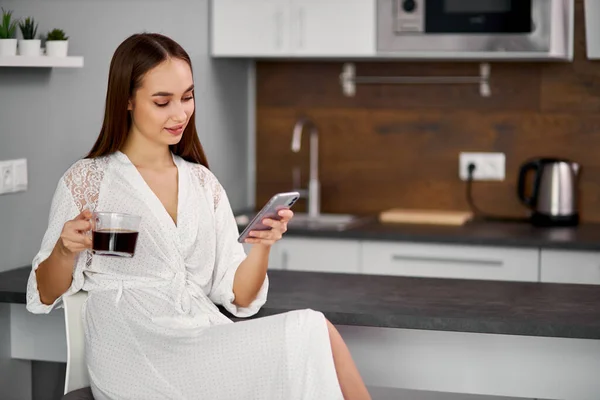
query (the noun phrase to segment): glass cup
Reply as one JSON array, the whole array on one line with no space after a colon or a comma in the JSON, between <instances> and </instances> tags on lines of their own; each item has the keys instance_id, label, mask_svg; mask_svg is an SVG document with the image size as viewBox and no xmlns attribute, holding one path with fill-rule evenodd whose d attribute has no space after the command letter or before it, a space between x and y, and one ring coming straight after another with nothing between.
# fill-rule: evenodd
<instances>
[{"instance_id":1,"label":"glass cup","mask_svg":"<svg viewBox=\"0 0 600 400\"><path fill-rule=\"evenodd\" d=\"M124 257L130 258L134 256L138 236L141 217L136 215L111 212L94 212L92 219L92 253L98 255L102 255Z\"/></svg>"}]
</instances>

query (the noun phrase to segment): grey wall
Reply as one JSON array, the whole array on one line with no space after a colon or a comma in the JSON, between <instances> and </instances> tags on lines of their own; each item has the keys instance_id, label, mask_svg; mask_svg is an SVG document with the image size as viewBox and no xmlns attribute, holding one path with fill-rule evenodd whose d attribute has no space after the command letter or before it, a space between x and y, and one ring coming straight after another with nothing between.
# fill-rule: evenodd
<instances>
[{"instance_id":1,"label":"grey wall","mask_svg":"<svg viewBox=\"0 0 600 400\"><path fill-rule=\"evenodd\" d=\"M0 68L0 160L28 158L29 188L27 192L0 196L0 271L29 264L39 247L47 222L50 201L58 179L67 168L90 149L100 129L103 111L109 63L115 48L127 35L142 31L155 31L169 35L185 47L192 59L197 90L197 125L201 141L206 149L211 167L226 189L235 209L247 206L249 188L247 171L248 159L247 127L248 123L248 61L211 60L208 55L209 37L208 0L0 0L0 6L14 10L16 17L32 15L40 22L39 33L55 27L63 28L70 37L70 54L85 56L83 69L48 69Z\"/></svg>"}]
</instances>

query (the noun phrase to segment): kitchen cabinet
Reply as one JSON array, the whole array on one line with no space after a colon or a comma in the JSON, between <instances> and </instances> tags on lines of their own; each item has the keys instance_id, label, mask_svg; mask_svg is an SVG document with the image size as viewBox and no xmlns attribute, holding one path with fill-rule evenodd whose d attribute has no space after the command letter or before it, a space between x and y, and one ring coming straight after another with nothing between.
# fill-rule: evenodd
<instances>
[{"instance_id":1,"label":"kitchen cabinet","mask_svg":"<svg viewBox=\"0 0 600 400\"><path fill-rule=\"evenodd\" d=\"M431 244L400 242L371 242L367 241L362 243L361 260L363 273L368 274L426 277L518 281L538 281L539 261L539 249L534 249L457 245Z\"/></svg>"},{"instance_id":2,"label":"kitchen cabinet","mask_svg":"<svg viewBox=\"0 0 600 400\"><path fill-rule=\"evenodd\" d=\"M292 18L296 18L296 24L292 24L292 53L296 55L309 56L354 56L375 54L375 3L368 0L292 0Z\"/></svg>"},{"instance_id":3,"label":"kitchen cabinet","mask_svg":"<svg viewBox=\"0 0 600 400\"><path fill-rule=\"evenodd\" d=\"M280 245L279 247L280 242L272 246L270 251L269 258L269 269L282 269L282 266L280 260L279 249ZM248 255L250 250L253 245L247 243L243 243L244 250Z\"/></svg>"},{"instance_id":4,"label":"kitchen cabinet","mask_svg":"<svg viewBox=\"0 0 600 400\"><path fill-rule=\"evenodd\" d=\"M216 57L315 57L362 56L375 54L375 0L214 0L212 4L211 43L211 54Z\"/></svg>"},{"instance_id":5,"label":"kitchen cabinet","mask_svg":"<svg viewBox=\"0 0 600 400\"><path fill-rule=\"evenodd\" d=\"M270 269L278 269L304 271L347 273L360 273L360 242L353 240L349 240L301 238L293 237L286 237L274 245L272 249L270 261Z\"/></svg>"},{"instance_id":6,"label":"kitchen cabinet","mask_svg":"<svg viewBox=\"0 0 600 400\"><path fill-rule=\"evenodd\" d=\"M541 282L558 283L589 284L600 285L600 252L558 250L550 249L541 249L541 269Z\"/></svg>"},{"instance_id":7,"label":"kitchen cabinet","mask_svg":"<svg viewBox=\"0 0 600 400\"><path fill-rule=\"evenodd\" d=\"M213 0L211 11L211 51L213 56L266 56L283 55L289 52L290 46L290 8L287 0Z\"/></svg>"}]
</instances>

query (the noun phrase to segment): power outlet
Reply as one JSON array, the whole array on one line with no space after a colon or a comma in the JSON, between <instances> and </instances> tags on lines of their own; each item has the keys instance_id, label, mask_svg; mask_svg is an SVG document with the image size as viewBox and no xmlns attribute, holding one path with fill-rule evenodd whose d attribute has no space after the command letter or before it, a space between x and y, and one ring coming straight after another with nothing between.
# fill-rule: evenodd
<instances>
[{"instance_id":1,"label":"power outlet","mask_svg":"<svg viewBox=\"0 0 600 400\"><path fill-rule=\"evenodd\" d=\"M0 166L0 193L9 193L13 191L14 187L14 168L12 163L7 163Z\"/></svg>"},{"instance_id":2,"label":"power outlet","mask_svg":"<svg viewBox=\"0 0 600 400\"><path fill-rule=\"evenodd\" d=\"M0 194L13 193L27 190L28 179L27 178L27 164L26 159L17 159L19 160L0 161Z\"/></svg>"},{"instance_id":3,"label":"power outlet","mask_svg":"<svg viewBox=\"0 0 600 400\"><path fill-rule=\"evenodd\" d=\"M473 172L473 180L502 181L505 179L505 153L476 153L462 152L459 156L459 178L464 181L468 179L469 174L468 167L471 163L475 165L475 169Z\"/></svg>"}]
</instances>

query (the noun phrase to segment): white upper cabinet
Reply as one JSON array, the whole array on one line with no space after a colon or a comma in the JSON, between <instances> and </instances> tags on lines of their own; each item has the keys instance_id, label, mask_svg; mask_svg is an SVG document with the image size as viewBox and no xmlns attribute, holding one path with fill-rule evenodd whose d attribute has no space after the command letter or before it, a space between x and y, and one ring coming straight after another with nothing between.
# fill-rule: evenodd
<instances>
[{"instance_id":1,"label":"white upper cabinet","mask_svg":"<svg viewBox=\"0 0 600 400\"><path fill-rule=\"evenodd\" d=\"M296 54L304 56L351 56L370 55L375 53L375 6L373 2L368 0L292 0L292 51Z\"/></svg>"},{"instance_id":2,"label":"white upper cabinet","mask_svg":"<svg viewBox=\"0 0 600 400\"><path fill-rule=\"evenodd\" d=\"M211 33L211 51L214 56L281 56L290 52L290 9L288 0L213 0L212 4Z\"/></svg>"},{"instance_id":3,"label":"white upper cabinet","mask_svg":"<svg viewBox=\"0 0 600 400\"><path fill-rule=\"evenodd\" d=\"M213 0L211 32L212 41L211 52L214 57L339 57L366 56L375 54L375 0Z\"/></svg>"}]
</instances>

